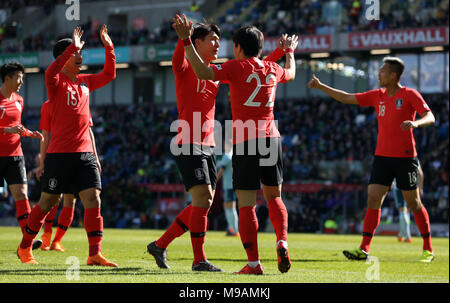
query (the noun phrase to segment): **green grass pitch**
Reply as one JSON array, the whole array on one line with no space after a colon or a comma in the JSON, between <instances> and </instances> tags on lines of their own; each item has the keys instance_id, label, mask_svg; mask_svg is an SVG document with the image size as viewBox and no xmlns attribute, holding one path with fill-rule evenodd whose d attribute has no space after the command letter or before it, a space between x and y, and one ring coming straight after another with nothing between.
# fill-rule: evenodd
<instances>
[{"instance_id":1,"label":"green grass pitch","mask_svg":"<svg viewBox=\"0 0 450 303\"><path fill-rule=\"evenodd\" d=\"M275 235L271 233L259 233L259 246L261 262L265 271L263 276L232 275L234 271L240 270L246 263L246 256L239 238L225 236L225 232L208 231L205 248L209 261L225 270L225 273L200 273L191 271L192 251L188 233L177 239L168 247L168 262L172 269L167 270L159 269L151 256L146 253L146 245L157 238L164 232L160 230L125 229L105 229L102 245L102 251L107 258L119 264L120 268L106 268L86 266L88 248L86 233L83 228L70 228L62 242L67 251L63 252L35 250L34 255L39 264L33 265L21 264L15 253L21 237L19 227L0 227L0 283L80 283L219 283L348 283L401 282L449 283L449 238L434 238L433 242L436 258L430 265L417 262L422 250L422 238L414 237L412 243L399 243L394 236L376 236L373 241L370 254L378 259L370 262L346 260L341 250L356 247L360 242L361 236L354 235L289 234L289 248L292 265L291 270L286 274L278 273L275 249Z\"/></svg>"}]
</instances>

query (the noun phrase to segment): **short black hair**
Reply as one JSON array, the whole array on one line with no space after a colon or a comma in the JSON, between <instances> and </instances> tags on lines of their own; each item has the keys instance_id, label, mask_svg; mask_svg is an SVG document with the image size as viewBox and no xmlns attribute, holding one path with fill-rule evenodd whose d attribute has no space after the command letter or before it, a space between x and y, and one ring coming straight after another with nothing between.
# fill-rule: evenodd
<instances>
[{"instance_id":1,"label":"short black hair","mask_svg":"<svg viewBox=\"0 0 450 303\"><path fill-rule=\"evenodd\" d=\"M246 57L258 57L261 53L263 48L264 42L264 36L260 30L253 26L245 26L240 28L237 32L235 32L232 38L233 42L234 42L235 46L240 45L243 50Z\"/></svg>"},{"instance_id":2,"label":"short black hair","mask_svg":"<svg viewBox=\"0 0 450 303\"><path fill-rule=\"evenodd\" d=\"M193 33L191 37L191 40L195 48L195 40L198 39L204 40L206 36L210 34L211 33L215 33L220 39L221 35L221 32L219 27L215 24L211 23L205 23L197 23L193 25L194 29Z\"/></svg>"},{"instance_id":3,"label":"short black hair","mask_svg":"<svg viewBox=\"0 0 450 303\"><path fill-rule=\"evenodd\" d=\"M14 62L9 62L2 65L0 69L0 73L2 82L4 82L6 76L13 76L16 72L20 71L20 72L24 73L25 70L23 65L20 63L16 61L12 61Z\"/></svg>"},{"instance_id":4,"label":"short black hair","mask_svg":"<svg viewBox=\"0 0 450 303\"><path fill-rule=\"evenodd\" d=\"M65 39L58 40L55 44L53 48L53 55L55 59L64 52L67 47L71 44L72 44L72 39L70 38L63 38Z\"/></svg>"},{"instance_id":5,"label":"short black hair","mask_svg":"<svg viewBox=\"0 0 450 303\"><path fill-rule=\"evenodd\" d=\"M390 71L397 74L399 79L403 73L405 67L404 63L400 58L396 57L385 57L383 60L383 62L388 64L389 66Z\"/></svg>"}]
</instances>

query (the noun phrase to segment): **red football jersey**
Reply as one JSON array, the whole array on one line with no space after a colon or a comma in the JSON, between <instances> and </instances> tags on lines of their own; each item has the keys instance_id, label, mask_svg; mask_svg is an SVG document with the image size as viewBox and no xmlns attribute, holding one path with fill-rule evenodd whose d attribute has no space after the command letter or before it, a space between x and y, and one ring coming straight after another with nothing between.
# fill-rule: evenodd
<instances>
[{"instance_id":1,"label":"red football jersey","mask_svg":"<svg viewBox=\"0 0 450 303\"><path fill-rule=\"evenodd\" d=\"M42 104L41 111L40 128L41 130L48 131L50 132L51 128L51 112L50 108L51 104L49 99ZM92 127L93 126L93 122L91 114L90 113L90 117L89 126Z\"/></svg>"},{"instance_id":2,"label":"red football jersey","mask_svg":"<svg viewBox=\"0 0 450 303\"><path fill-rule=\"evenodd\" d=\"M385 88L355 94L357 100L360 106L370 106L374 107L377 115L378 125L378 130L377 145L375 155L387 157L402 157L411 158L417 156L412 128L404 132L400 127L401 123L407 120L413 121L417 112L420 116L430 109L418 91L403 86L394 96L390 97L387 93Z\"/></svg>"},{"instance_id":3,"label":"red football jersey","mask_svg":"<svg viewBox=\"0 0 450 303\"><path fill-rule=\"evenodd\" d=\"M273 112L277 85L279 82L283 83L287 82L288 76L288 71L274 62L254 58L240 60L234 59L226 62L219 67L213 66L215 76L215 80L224 81L228 81L230 86L231 105L233 120L233 144L241 143L253 138L270 137L280 137L280 134L275 124Z\"/></svg>"},{"instance_id":4,"label":"red football jersey","mask_svg":"<svg viewBox=\"0 0 450 303\"><path fill-rule=\"evenodd\" d=\"M46 131L50 131L51 126L50 105L50 101L48 100L44 102L41 108L41 114L40 125L40 129Z\"/></svg>"},{"instance_id":5,"label":"red football jersey","mask_svg":"<svg viewBox=\"0 0 450 303\"><path fill-rule=\"evenodd\" d=\"M198 79L185 55L185 51L182 43L179 39L172 58L172 67L175 77L175 82L179 125L178 129L178 133L175 140L175 144L197 144L211 146L215 146L214 133L215 100L218 90L219 82ZM187 132L187 126L189 126L189 132Z\"/></svg>"},{"instance_id":6,"label":"red football jersey","mask_svg":"<svg viewBox=\"0 0 450 303\"><path fill-rule=\"evenodd\" d=\"M20 95L16 93L12 93L11 98L7 100L0 92L0 129L8 127L13 127L21 124L21 117L24 103L23 99ZM21 138L19 134L6 134L0 131L0 157L15 156L23 156L23 152L21 146Z\"/></svg>"},{"instance_id":7,"label":"red football jersey","mask_svg":"<svg viewBox=\"0 0 450 303\"><path fill-rule=\"evenodd\" d=\"M90 119L89 100L89 93L111 82L116 77L116 60L113 46L109 47L105 47L105 63L103 71L97 74L81 74L77 76L77 80L75 83L61 72L63 67L69 59L76 51L76 48L72 43L47 69L45 75L46 86L51 105L51 121L50 125L51 133L51 138L47 153L63 153L86 152L93 152L93 148L91 142L89 134Z\"/></svg>"},{"instance_id":8,"label":"red football jersey","mask_svg":"<svg viewBox=\"0 0 450 303\"><path fill-rule=\"evenodd\" d=\"M192 68L190 62L186 59L184 47L182 41L179 39L172 59L172 68L175 75L175 80L177 104L179 124L178 131L175 141L176 144L198 144L210 146L215 146L214 133L215 100L220 82L228 84L228 80L218 81L204 80L198 79ZM285 54L277 48L265 60L277 61ZM186 131L188 125L189 132Z\"/></svg>"}]
</instances>

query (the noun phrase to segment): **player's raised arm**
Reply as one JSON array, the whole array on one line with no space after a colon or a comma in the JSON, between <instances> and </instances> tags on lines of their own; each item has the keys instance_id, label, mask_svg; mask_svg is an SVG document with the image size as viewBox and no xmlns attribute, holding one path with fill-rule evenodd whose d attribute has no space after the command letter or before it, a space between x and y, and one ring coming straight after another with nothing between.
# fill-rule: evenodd
<instances>
[{"instance_id":1,"label":"player's raised arm","mask_svg":"<svg viewBox=\"0 0 450 303\"><path fill-rule=\"evenodd\" d=\"M47 69L45 73L45 83L47 88L47 92L50 97L53 95L54 89L58 85L59 79L59 74L62 70L72 55L81 50L84 45L84 41L80 41L83 34L83 30L79 27L76 27L73 32L72 36L72 40L66 39L58 41L55 47L58 48L58 42L65 50L60 54L56 54L54 49L55 62L54 60ZM68 48L66 44L70 44Z\"/></svg>"},{"instance_id":2,"label":"player's raised arm","mask_svg":"<svg viewBox=\"0 0 450 303\"><path fill-rule=\"evenodd\" d=\"M183 19L177 14L173 20L174 22L172 26L175 30L178 36L183 42L188 59L196 75L199 79L210 80L215 80L214 70L206 65L198 54L195 48L194 48L190 39L193 30L193 26L191 21L188 22L186 17L183 13Z\"/></svg>"},{"instance_id":3,"label":"player's raised arm","mask_svg":"<svg viewBox=\"0 0 450 303\"><path fill-rule=\"evenodd\" d=\"M289 77L286 81L291 81L295 79L296 68L294 55L294 51L296 48L298 44L298 36L296 35L292 35L286 39L285 44L286 59L285 68L288 72Z\"/></svg>"},{"instance_id":4,"label":"player's raised arm","mask_svg":"<svg viewBox=\"0 0 450 303\"><path fill-rule=\"evenodd\" d=\"M277 46L274 51L265 58L264 61L271 61L275 62L281 59L282 57L285 53L287 34L283 34L277 41Z\"/></svg>"},{"instance_id":5,"label":"player's raised arm","mask_svg":"<svg viewBox=\"0 0 450 303\"><path fill-rule=\"evenodd\" d=\"M87 75L83 76L88 79L89 85L89 90L93 91L104 86L116 78L116 59L113 42L108 34L107 26L103 25L100 30L100 34L99 35L105 49L105 61L103 70L97 74Z\"/></svg>"},{"instance_id":6,"label":"player's raised arm","mask_svg":"<svg viewBox=\"0 0 450 303\"><path fill-rule=\"evenodd\" d=\"M351 94L344 91L333 88L322 83L320 81L317 77L313 74L312 80L308 83L308 88L313 89L318 89L320 90L334 99L342 103L349 104L358 104L358 102L354 94Z\"/></svg>"},{"instance_id":7,"label":"player's raised arm","mask_svg":"<svg viewBox=\"0 0 450 303\"><path fill-rule=\"evenodd\" d=\"M185 71L188 65L187 61L185 57L185 51L183 43L181 39L178 39L178 40L174 53L172 57L172 70L175 72L180 72Z\"/></svg>"}]
</instances>

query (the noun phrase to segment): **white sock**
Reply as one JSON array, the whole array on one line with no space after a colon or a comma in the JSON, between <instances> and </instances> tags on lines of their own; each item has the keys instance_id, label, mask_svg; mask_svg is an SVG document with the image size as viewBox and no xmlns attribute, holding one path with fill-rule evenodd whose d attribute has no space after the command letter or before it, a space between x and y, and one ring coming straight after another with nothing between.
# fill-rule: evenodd
<instances>
[{"instance_id":1,"label":"white sock","mask_svg":"<svg viewBox=\"0 0 450 303\"><path fill-rule=\"evenodd\" d=\"M288 246L288 242L284 240L280 240L276 243L276 246L277 248L280 243L283 243L283 245L287 250Z\"/></svg>"},{"instance_id":2,"label":"white sock","mask_svg":"<svg viewBox=\"0 0 450 303\"><path fill-rule=\"evenodd\" d=\"M259 259L258 261L249 261L248 264L251 268L253 268L257 267L260 263Z\"/></svg>"}]
</instances>

